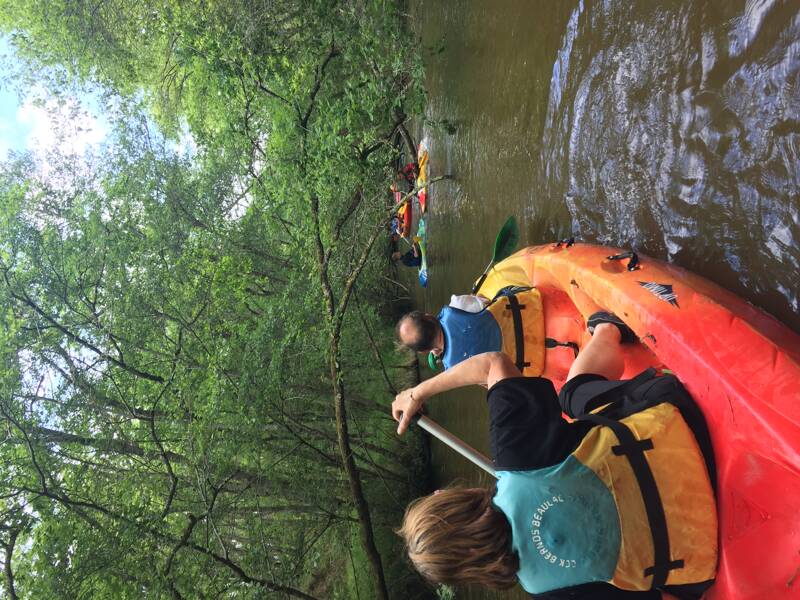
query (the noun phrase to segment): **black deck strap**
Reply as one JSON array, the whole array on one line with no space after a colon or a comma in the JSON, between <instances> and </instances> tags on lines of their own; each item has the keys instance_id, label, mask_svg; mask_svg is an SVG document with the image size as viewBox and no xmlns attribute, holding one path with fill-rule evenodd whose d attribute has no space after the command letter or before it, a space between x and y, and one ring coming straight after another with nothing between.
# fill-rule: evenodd
<instances>
[{"instance_id":1,"label":"black deck strap","mask_svg":"<svg viewBox=\"0 0 800 600\"><path fill-rule=\"evenodd\" d=\"M630 259L627 266L627 271L632 271L636 270L640 268L638 254L634 251L629 251L618 254L605 257L609 260L619 260L627 258Z\"/></svg>"},{"instance_id":2,"label":"black deck strap","mask_svg":"<svg viewBox=\"0 0 800 600\"><path fill-rule=\"evenodd\" d=\"M571 341L563 342L556 340L553 338L545 337L545 349L551 349L557 347L567 347L573 350L574 356L577 357L579 353L579 347L577 343Z\"/></svg>"},{"instance_id":3,"label":"black deck strap","mask_svg":"<svg viewBox=\"0 0 800 600\"><path fill-rule=\"evenodd\" d=\"M521 371L526 367L530 366L530 362L525 362L524 349L524 337L523 324L521 315L521 311L526 308L526 305L520 303L515 295L508 296L507 310L511 310L512 314L515 340L516 359L515 363L517 368Z\"/></svg>"},{"instance_id":4,"label":"black deck strap","mask_svg":"<svg viewBox=\"0 0 800 600\"><path fill-rule=\"evenodd\" d=\"M508 297L524 292L534 289L530 286L509 285L504 287L497 291L497 292L490 302L490 304L502 297Z\"/></svg>"},{"instance_id":5,"label":"black deck strap","mask_svg":"<svg viewBox=\"0 0 800 600\"><path fill-rule=\"evenodd\" d=\"M643 501L653 542L654 554L654 564L644 570L644 575L653 577L650 589L658 589L665 584L670 570L682 568L684 564L683 559L671 560L669 540L666 517L654 475L643 452L654 448L651 440L637 440L632 431L623 423L597 414L582 416L579 420L587 421L610 428L621 444L611 448L615 455L625 455L635 475ZM645 442L650 442L649 448L645 448Z\"/></svg>"}]
</instances>

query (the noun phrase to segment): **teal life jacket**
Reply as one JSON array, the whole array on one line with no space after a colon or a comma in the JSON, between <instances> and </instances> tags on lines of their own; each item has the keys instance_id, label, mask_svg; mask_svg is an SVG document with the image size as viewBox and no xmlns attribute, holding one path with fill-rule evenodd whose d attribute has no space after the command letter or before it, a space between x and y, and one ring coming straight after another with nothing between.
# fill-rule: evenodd
<instances>
[{"instance_id":1,"label":"teal life jacket","mask_svg":"<svg viewBox=\"0 0 800 600\"><path fill-rule=\"evenodd\" d=\"M612 494L594 472L570 455L564 462L551 467L529 471L498 471L497 491L493 503L508 517L512 531L512 548L520 558L519 581L526 591L536 594L591 582L609 581L613 578L620 549L621 537L616 505Z\"/></svg>"}]
</instances>

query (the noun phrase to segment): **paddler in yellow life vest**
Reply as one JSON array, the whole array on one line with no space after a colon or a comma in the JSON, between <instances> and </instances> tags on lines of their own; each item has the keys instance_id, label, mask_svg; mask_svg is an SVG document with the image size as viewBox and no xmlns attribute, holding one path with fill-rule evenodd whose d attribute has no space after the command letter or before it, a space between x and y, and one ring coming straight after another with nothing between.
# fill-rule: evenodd
<instances>
[{"instance_id":1,"label":"paddler in yellow life vest","mask_svg":"<svg viewBox=\"0 0 800 600\"><path fill-rule=\"evenodd\" d=\"M529 288L511 287L501 290L492 300L479 296L452 296L450 305L443 307L437 316L419 311L412 311L401 318L396 327L398 339L405 345L416 352L430 352L441 358L444 368L448 369L473 356L487 352L502 352L509 356L518 369L526 376L540 375L544 368L545 335L541 296L537 290Z\"/></svg>"},{"instance_id":2,"label":"paddler in yellow life vest","mask_svg":"<svg viewBox=\"0 0 800 600\"><path fill-rule=\"evenodd\" d=\"M487 384L491 447L498 480L495 489L455 488L440 490L409 505L399 532L412 562L425 578L436 583L481 585L502 590L519 583L533 598L551 600L612 600L699 599L715 579L717 560L717 519L714 492L715 470L710 438L702 414L678 380L671 375L657 377L651 369L629 381L618 381L624 367L620 342L635 339L631 330L614 315L598 312L587 321L593 336L577 357L559 396L548 379L522 376L507 355L497 352L478 355L397 395L391 409L401 435L429 397L468 384ZM560 416L562 411L577 419L570 424Z\"/></svg>"}]
</instances>

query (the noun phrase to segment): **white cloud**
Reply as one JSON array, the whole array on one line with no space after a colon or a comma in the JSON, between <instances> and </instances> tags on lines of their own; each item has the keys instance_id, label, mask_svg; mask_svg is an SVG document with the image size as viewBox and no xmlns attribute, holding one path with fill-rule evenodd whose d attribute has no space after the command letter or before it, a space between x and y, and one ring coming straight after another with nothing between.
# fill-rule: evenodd
<instances>
[{"instance_id":1,"label":"white cloud","mask_svg":"<svg viewBox=\"0 0 800 600\"><path fill-rule=\"evenodd\" d=\"M51 150L58 150L61 154L74 155L82 155L99 147L109 133L109 126L105 120L92 114L74 98L63 101L50 99L41 104L27 98L19 108L16 116L19 123L30 128L30 132L24 144L27 149L41 156Z\"/></svg>"}]
</instances>

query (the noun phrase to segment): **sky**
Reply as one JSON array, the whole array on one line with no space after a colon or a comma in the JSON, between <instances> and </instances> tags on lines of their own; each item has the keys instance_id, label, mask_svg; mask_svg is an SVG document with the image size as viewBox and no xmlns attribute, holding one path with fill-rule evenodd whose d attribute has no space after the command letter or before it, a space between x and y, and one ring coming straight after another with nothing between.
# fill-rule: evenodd
<instances>
[{"instance_id":1,"label":"sky","mask_svg":"<svg viewBox=\"0 0 800 600\"><path fill-rule=\"evenodd\" d=\"M102 115L98 96L85 92L61 101L48 97L43 89L24 90L22 98L14 88L14 83L10 78L20 64L6 36L0 36L0 62L3 66L0 70L0 160L5 160L10 151L20 152L28 150L38 154L57 145L66 153L80 155L100 145L110 132L110 125Z\"/></svg>"},{"instance_id":2,"label":"sky","mask_svg":"<svg viewBox=\"0 0 800 600\"><path fill-rule=\"evenodd\" d=\"M5 81L3 81L3 86L0 90L0 156L5 157L10 149L20 150L25 147L25 141L29 137L32 128L26 125L17 118L17 114L20 108L19 100L16 94L6 89ZM0 50L4 54L6 53Z\"/></svg>"}]
</instances>

